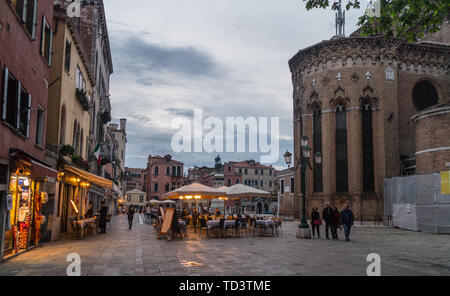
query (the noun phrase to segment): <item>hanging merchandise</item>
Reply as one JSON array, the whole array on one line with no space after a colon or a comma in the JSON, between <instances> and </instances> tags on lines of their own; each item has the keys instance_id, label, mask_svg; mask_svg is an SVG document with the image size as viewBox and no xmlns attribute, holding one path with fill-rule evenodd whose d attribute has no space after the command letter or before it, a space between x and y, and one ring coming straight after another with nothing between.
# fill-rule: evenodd
<instances>
[{"instance_id":1,"label":"hanging merchandise","mask_svg":"<svg viewBox=\"0 0 450 296\"><path fill-rule=\"evenodd\" d=\"M29 208L27 207L21 207L20 209L19 207L18 216L18 222L23 223L21 222L26 222L28 216L27 216L29 212Z\"/></svg>"},{"instance_id":2,"label":"hanging merchandise","mask_svg":"<svg viewBox=\"0 0 450 296\"><path fill-rule=\"evenodd\" d=\"M13 255L29 249L33 242L32 238L35 237L35 215L34 211L36 195L40 195L39 188L39 184L31 179L29 172L25 170L19 170L14 174L11 175L10 180L9 193L7 197L7 221L5 226L4 251L5 256Z\"/></svg>"}]
</instances>

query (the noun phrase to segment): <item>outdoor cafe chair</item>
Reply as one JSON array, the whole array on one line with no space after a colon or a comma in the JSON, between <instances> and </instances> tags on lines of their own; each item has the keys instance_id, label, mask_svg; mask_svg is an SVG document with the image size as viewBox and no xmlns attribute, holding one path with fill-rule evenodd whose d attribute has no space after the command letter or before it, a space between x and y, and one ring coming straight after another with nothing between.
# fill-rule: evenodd
<instances>
[{"instance_id":1,"label":"outdoor cafe chair","mask_svg":"<svg viewBox=\"0 0 450 296\"><path fill-rule=\"evenodd\" d=\"M224 231L225 219L223 218L221 219L220 220L219 225L214 225L211 229L210 233L215 237L223 237Z\"/></svg>"},{"instance_id":2,"label":"outdoor cafe chair","mask_svg":"<svg viewBox=\"0 0 450 296\"><path fill-rule=\"evenodd\" d=\"M207 226L207 222L206 218L201 218L203 219L199 219L200 225L200 236L201 236L203 231L205 232L206 236L209 236L209 230Z\"/></svg>"},{"instance_id":3,"label":"outdoor cafe chair","mask_svg":"<svg viewBox=\"0 0 450 296\"><path fill-rule=\"evenodd\" d=\"M230 223L227 224L225 231L225 237L233 237L235 233L235 225L237 224L237 220L234 225Z\"/></svg>"},{"instance_id":4,"label":"outdoor cafe chair","mask_svg":"<svg viewBox=\"0 0 450 296\"><path fill-rule=\"evenodd\" d=\"M188 238L187 226L183 224L178 225L180 226L181 239L183 238L183 234L185 238Z\"/></svg>"}]
</instances>

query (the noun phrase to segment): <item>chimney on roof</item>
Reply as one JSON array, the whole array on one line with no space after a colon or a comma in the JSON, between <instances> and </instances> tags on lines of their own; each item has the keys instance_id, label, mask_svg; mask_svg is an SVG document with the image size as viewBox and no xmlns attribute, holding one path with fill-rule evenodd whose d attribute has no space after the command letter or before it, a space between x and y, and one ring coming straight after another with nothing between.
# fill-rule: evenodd
<instances>
[{"instance_id":1,"label":"chimney on roof","mask_svg":"<svg viewBox=\"0 0 450 296\"><path fill-rule=\"evenodd\" d=\"M126 131L126 129L127 119L123 119L125 118L121 119L120 120L120 130L124 132Z\"/></svg>"}]
</instances>

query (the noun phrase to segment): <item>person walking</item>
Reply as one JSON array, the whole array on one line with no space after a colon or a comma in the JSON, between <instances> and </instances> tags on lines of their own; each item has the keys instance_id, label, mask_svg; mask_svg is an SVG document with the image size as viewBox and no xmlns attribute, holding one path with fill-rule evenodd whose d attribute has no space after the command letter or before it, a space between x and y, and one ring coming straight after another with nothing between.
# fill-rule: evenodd
<instances>
[{"instance_id":1,"label":"person walking","mask_svg":"<svg viewBox=\"0 0 450 296\"><path fill-rule=\"evenodd\" d=\"M333 230L333 213L334 211L329 202L326 202L326 206L323 210L322 215L323 220L325 221L326 233L326 239L329 239L329 229L331 232L334 239Z\"/></svg>"},{"instance_id":2,"label":"person walking","mask_svg":"<svg viewBox=\"0 0 450 296\"><path fill-rule=\"evenodd\" d=\"M311 219L312 233L314 238L315 236L315 230L317 230L317 235L319 239L321 238L320 235L320 225L322 224L322 220L320 218L320 214L317 207L314 207L312 212L311 215Z\"/></svg>"},{"instance_id":3,"label":"person walking","mask_svg":"<svg viewBox=\"0 0 450 296\"><path fill-rule=\"evenodd\" d=\"M133 222L135 211L133 206L130 206L127 213L128 218L129 228L131 231Z\"/></svg>"},{"instance_id":4,"label":"person walking","mask_svg":"<svg viewBox=\"0 0 450 296\"><path fill-rule=\"evenodd\" d=\"M106 227L107 215L108 209L107 209L105 201L102 201L101 203L101 207L99 212L100 214L99 221L99 225L101 230L100 233L106 233Z\"/></svg>"},{"instance_id":5,"label":"person walking","mask_svg":"<svg viewBox=\"0 0 450 296\"><path fill-rule=\"evenodd\" d=\"M344 210L341 212L340 217L340 225L342 225L344 229L345 235L345 241L350 241L350 237L349 239L351 228L354 222L354 217L353 213L350 208L350 205L347 204Z\"/></svg>"},{"instance_id":6,"label":"person walking","mask_svg":"<svg viewBox=\"0 0 450 296\"><path fill-rule=\"evenodd\" d=\"M334 205L333 214L333 224L332 229L333 235L333 239L338 240L338 236L337 231L339 227L340 229L340 213L337 207L335 206Z\"/></svg>"}]
</instances>

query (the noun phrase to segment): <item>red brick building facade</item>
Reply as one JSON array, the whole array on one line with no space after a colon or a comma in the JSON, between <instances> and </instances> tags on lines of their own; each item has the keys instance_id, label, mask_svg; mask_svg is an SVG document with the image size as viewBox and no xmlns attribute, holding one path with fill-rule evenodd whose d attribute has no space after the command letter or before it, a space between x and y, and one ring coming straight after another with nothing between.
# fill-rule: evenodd
<instances>
[{"instance_id":1,"label":"red brick building facade","mask_svg":"<svg viewBox=\"0 0 450 296\"><path fill-rule=\"evenodd\" d=\"M315 164L316 170L307 172L307 202L308 214L313 206L322 208L327 200L341 208L348 203L352 205L357 220L382 220L383 210L384 179L416 173L416 159L419 166L419 160L416 156L417 136L416 126L411 118L419 112L431 106L448 100L450 91L450 78L448 74L450 59L449 39L432 42L407 43L401 40L387 39L380 37L362 37L355 35L348 38L340 37L311 46L298 52L289 62L294 89L293 102L295 163L297 163L300 152L300 119L303 119L303 131L309 138L309 145L314 153L321 152L323 156L322 164ZM300 168L295 172L295 204L296 212L300 212L301 189L300 182ZM436 129L443 129L448 135L448 129L443 122ZM446 23L443 29L449 27Z\"/></svg>"}]
</instances>

